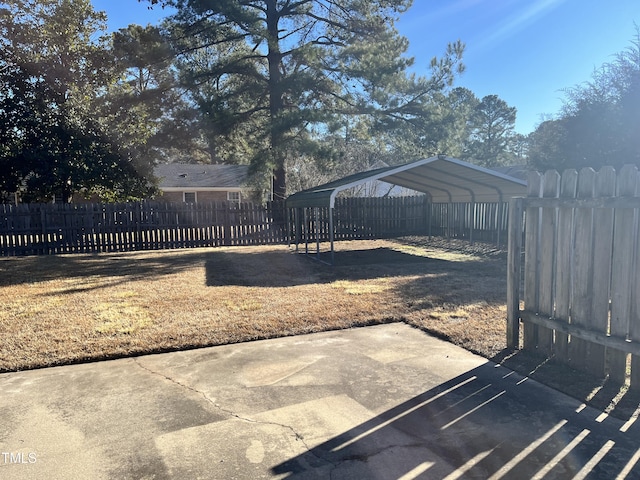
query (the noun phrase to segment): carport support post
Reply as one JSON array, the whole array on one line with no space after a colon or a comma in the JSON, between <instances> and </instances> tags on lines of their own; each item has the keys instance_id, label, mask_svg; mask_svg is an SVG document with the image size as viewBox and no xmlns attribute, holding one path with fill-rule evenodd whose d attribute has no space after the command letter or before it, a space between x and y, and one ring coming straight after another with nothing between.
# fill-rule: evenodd
<instances>
[{"instance_id":1,"label":"carport support post","mask_svg":"<svg viewBox=\"0 0 640 480\"><path fill-rule=\"evenodd\" d=\"M475 201L473 198L472 201L470 205L469 220L470 224L469 229L470 227L469 236L471 245L475 244L474 243L474 232L475 214L475 210L476 206Z\"/></svg>"},{"instance_id":2,"label":"carport support post","mask_svg":"<svg viewBox=\"0 0 640 480\"><path fill-rule=\"evenodd\" d=\"M504 201L502 193L500 193L499 198L497 209L497 217L495 222L497 233L497 247L499 248L501 244L501 234L500 236L502 221L502 210L504 207Z\"/></svg>"},{"instance_id":3,"label":"carport support post","mask_svg":"<svg viewBox=\"0 0 640 480\"><path fill-rule=\"evenodd\" d=\"M508 242L507 289L507 349L515 350L519 348L520 297L521 269L522 236L523 220L523 198L512 198L510 202L509 209Z\"/></svg>"},{"instance_id":4,"label":"carport support post","mask_svg":"<svg viewBox=\"0 0 640 480\"><path fill-rule=\"evenodd\" d=\"M307 208L304 208L303 213L304 213L303 217L304 221L305 243L305 254L308 254L309 234L309 230Z\"/></svg>"},{"instance_id":5,"label":"carport support post","mask_svg":"<svg viewBox=\"0 0 640 480\"><path fill-rule=\"evenodd\" d=\"M427 209L428 235L430 241L432 237L432 230L433 208L433 204L431 200L430 198L427 204Z\"/></svg>"},{"instance_id":6,"label":"carport support post","mask_svg":"<svg viewBox=\"0 0 640 480\"><path fill-rule=\"evenodd\" d=\"M496 237L496 243L498 248L500 247L501 241L500 230L501 226L502 212L502 202L500 201L497 206L497 211L495 220L494 224L496 229L497 234Z\"/></svg>"},{"instance_id":7,"label":"carport support post","mask_svg":"<svg viewBox=\"0 0 640 480\"><path fill-rule=\"evenodd\" d=\"M331 259L331 265L334 265L334 222L333 217L334 209L333 207L329 207L329 235L330 239Z\"/></svg>"},{"instance_id":8,"label":"carport support post","mask_svg":"<svg viewBox=\"0 0 640 480\"><path fill-rule=\"evenodd\" d=\"M301 239L301 234L300 230L302 226L302 224L300 220L300 209L301 208L297 207L293 209L294 217L295 240L296 244L296 250L294 251L298 252L299 248L299 244Z\"/></svg>"},{"instance_id":9,"label":"carport support post","mask_svg":"<svg viewBox=\"0 0 640 480\"><path fill-rule=\"evenodd\" d=\"M291 211L286 207L286 203L285 202L284 211L286 218L286 231L287 243L287 247L290 248L292 243L291 238Z\"/></svg>"},{"instance_id":10,"label":"carport support post","mask_svg":"<svg viewBox=\"0 0 640 480\"><path fill-rule=\"evenodd\" d=\"M318 207L314 207L314 215L315 223L314 227L316 238L316 254L319 258L320 254L320 226L319 209Z\"/></svg>"}]
</instances>

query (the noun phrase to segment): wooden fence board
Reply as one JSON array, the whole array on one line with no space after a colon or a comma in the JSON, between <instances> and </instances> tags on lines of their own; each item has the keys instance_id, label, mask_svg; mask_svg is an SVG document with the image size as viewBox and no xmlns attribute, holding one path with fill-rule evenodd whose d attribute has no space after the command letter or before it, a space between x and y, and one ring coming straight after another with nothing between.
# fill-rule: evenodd
<instances>
[{"instance_id":1,"label":"wooden fence board","mask_svg":"<svg viewBox=\"0 0 640 480\"><path fill-rule=\"evenodd\" d=\"M629 327L628 332L629 340L633 342L640 342L640 336L640 261L637 250L633 259L629 259L632 266L631 281L629 287L630 292ZM630 376L629 380L631 388L637 391L640 390L640 357L636 351L630 358ZM635 227L635 243L637 248L638 243L639 227L640 229L639 221L636 221Z\"/></svg>"},{"instance_id":2,"label":"wooden fence board","mask_svg":"<svg viewBox=\"0 0 640 480\"><path fill-rule=\"evenodd\" d=\"M613 211L609 209L593 209L593 216L593 289L591 297L591 311L587 319L587 328L594 331L601 332L605 334L609 332L609 316L612 248L613 234ZM604 377L606 373L606 350L604 346L591 342L588 347L588 355L586 361L586 370L599 377ZM610 197L615 195L616 173L612 167L604 167L596 174L594 196L599 197Z\"/></svg>"},{"instance_id":3,"label":"wooden fence board","mask_svg":"<svg viewBox=\"0 0 640 480\"><path fill-rule=\"evenodd\" d=\"M553 288L554 282L554 266L556 246L556 210L552 208L542 208L540 214L540 243L539 254L541 258L539 264L540 270L537 276L538 286L537 312L544 315L553 316L554 306ZM542 190L543 197L556 198L559 193L560 175L555 171L547 171L544 176ZM553 330L542 326L538 326L537 350L541 353L549 356L552 352L553 338Z\"/></svg>"},{"instance_id":4,"label":"wooden fence board","mask_svg":"<svg viewBox=\"0 0 640 480\"><path fill-rule=\"evenodd\" d=\"M527 247L525 259L524 290L524 297L525 309L536 311L538 302L538 276L539 270L538 266L539 258L539 229L540 213L539 208L535 207L526 209L525 214L526 218L525 239L525 244ZM538 341L538 326L534 324L530 324L524 323L524 349L534 351L537 349ZM532 172L528 177L528 196L532 197L536 197L540 196L542 184L542 176L536 172Z\"/></svg>"},{"instance_id":5,"label":"wooden fence board","mask_svg":"<svg viewBox=\"0 0 640 480\"><path fill-rule=\"evenodd\" d=\"M629 340L632 342L640 342L640 239L640 211L635 209L635 232L634 245L633 274L630 288L632 300L629 325ZM631 369L630 374L630 387L635 390L640 390L640 354L633 352L630 364ZM640 171L636 175L636 187L635 196L640 195Z\"/></svg>"},{"instance_id":6,"label":"wooden fence board","mask_svg":"<svg viewBox=\"0 0 640 480\"><path fill-rule=\"evenodd\" d=\"M593 210L586 208L576 210L574 218L574 252L572 292L571 324L586 328L591 314L591 298L593 294ZM588 342L580 338L571 338L569 346L569 364L578 369L586 369L588 354ZM582 198L592 198L595 181L595 171L589 167L580 171L578 177L578 196Z\"/></svg>"},{"instance_id":7,"label":"wooden fence board","mask_svg":"<svg viewBox=\"0 0 640 480\"><path fill-rule=\"evenodd\" d=\"M610 333L615 336L626 338L629 332L629 323L631 295L630 283L632 278L633 265L630 259L630 252L634 252L636 244L634 236L637 213L634 209L619 208L614 213L614 233L612 267L615 274L612 275L612 283ZM610 378L620 384L625 384L627 376L627 354L612 349L608 354ZM638 172L636 167L630 166L624 166L618 174L617 196L627 196L632 197L636 192L637 178Z\"/></svg>"},{"instance_id":8,"label":"wooden fence board","mask_svg":"<svg viewBox=\"0 0 640 480\"><path fill-rule=\"evenodd\" d=\"M568 323L570 316L571 295L573 228L573 216L574 212L572 208L558 208L558 227L556 249L555 294L555 316ZM564 199L576 197L577 189L578 174L576 170L565 170L561 176L560 196ZM554 352L558 360L568 362L568 337L566 333L557 331L555 335Z\"/></svg>"}]
</instances>

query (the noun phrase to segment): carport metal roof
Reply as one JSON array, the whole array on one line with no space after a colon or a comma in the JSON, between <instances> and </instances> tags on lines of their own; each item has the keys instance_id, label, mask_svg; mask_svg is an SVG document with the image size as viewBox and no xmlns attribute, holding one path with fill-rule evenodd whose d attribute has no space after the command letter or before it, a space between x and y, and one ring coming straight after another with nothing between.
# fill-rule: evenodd
<instances>
[{"instance_id":1,"label":"carport metal roof","mask_svg":"<svg viewBox=\"0 0 640 480\"><path fill-rule=\"evenodd\" d=\"M509 176L450 157L439 156L420 160L397 166L385 167L351 175L335 181L296 193L288 197L285 204L288 208L311 207L334 207L336 195L340 192L367 182L378 180L415 190L430 195L432 201L438 203L463 202L503 202L512 197L526 195L526 182Z\"/></svg>"}]
</instances>

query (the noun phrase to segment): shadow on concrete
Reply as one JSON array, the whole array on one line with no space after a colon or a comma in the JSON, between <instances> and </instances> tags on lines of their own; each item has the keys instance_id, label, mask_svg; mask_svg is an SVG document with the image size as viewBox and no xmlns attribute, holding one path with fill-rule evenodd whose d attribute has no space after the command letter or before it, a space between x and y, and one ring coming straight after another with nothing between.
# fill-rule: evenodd
<instances>
[{"instance_id":1,"label":"shadow on concrete","mask_svg":"<svg viewBox=\"0 0 640 480\"><path fill-rule=\"evenodd\" d=\"M399 405L356 427L272 468L272 473L292 479L321 478L317 472L330 473L326 478L342 478L348 472L355 478L447 478L517 479L548 478L587 478L591 479L640 478L640 426L632 418L625 422L602 414L510 370L489 362Z\"/></svg>"},{"instance_id":2,"label":"shadow on concrete","mask_svg":"<svg viewBox=\"0 0 640 480\"><path fill-rule=\"evenodd\" d=\"M628 389L628 385L621 385L608 378L599 378L571 367L552 358L547 358L525 350L512 351L505 350L491 359L491 360L550 387L580 400L585 400L591 406L619 419L626 421L640 413L640 391Z\"/></svg>"}]
</instances>

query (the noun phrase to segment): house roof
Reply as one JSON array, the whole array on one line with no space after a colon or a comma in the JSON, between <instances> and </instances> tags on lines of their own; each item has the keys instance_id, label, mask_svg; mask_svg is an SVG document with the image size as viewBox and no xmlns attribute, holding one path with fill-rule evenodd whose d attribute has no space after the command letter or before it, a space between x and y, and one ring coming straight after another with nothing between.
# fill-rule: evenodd
<instances>
[{"instance_id":1,"label":"house roof","mask_svg":"<svg viewBox=\"0 0 640 480\"><path fill-rule=\"evenodd\" d=\"M495 171L506 175L512 177L522 180L526 180L531 169L526 165L512 165L510 166L505 166L495 167L491 169Z\"/></svg>"},{"instance_id":2,"label":"house roof","mask_svg":"<svg viewBox=\"0 0 640 480\"><path fill-rule=\"evenodd\" d=\"M492 202L505 201L514 196L526 196L526 182L522 180L450 157L439 156L415 161L406 164L381 168L355 174L309 189L291 195L286 202L288 207L333 207L336 196L339 192L370 181L379 180L429 194L433 202Z\"/></svg>"},{"instance_id":3,"label":"house roof","mask_svg":"<svg viewBox=\"0 0 640 480\"><path fill-rule=\"evenodd\" d=\"M245 165L224 165L218 164L212 165L190 164L164 164L158 165L154 168L154 175L160 179L159 189L170 188L239 188L244 186L247 180L249 172L249 166Z\"/></svg>"}]
</instances>

